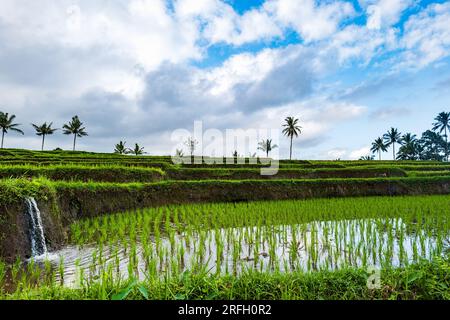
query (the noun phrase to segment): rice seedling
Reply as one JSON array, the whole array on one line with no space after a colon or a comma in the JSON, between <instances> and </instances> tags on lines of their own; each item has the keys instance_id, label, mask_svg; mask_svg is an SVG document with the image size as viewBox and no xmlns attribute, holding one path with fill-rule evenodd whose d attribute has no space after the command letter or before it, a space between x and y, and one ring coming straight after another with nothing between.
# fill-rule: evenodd
<instances>
[{"instance_id":1,"label":"rice seedling","mask_svg":"<svg viewBox=\"0 0 450 320\"><path fill-rule=\"evenodd\" d=\"M168 286L188 273L194 276L211 277L242 276L249 272L272 275L289 274L308 271L317 273L362 268L372 265L380 266L385 270L409 267L426 259L430 261L444 257L449 247L447 243L450 238L449 196L417 196L412 197L376 197L277 201L238 203L217 203L186 205L171 205L162 207L142 209L76 221L70 227L70 237L71 247L54 253L57 259L44 262L44 267L39 269L36 264L30 263L22 274L22 262L18 260L10 268L12 282L20 284L19 288L31 290L39 278L43 279L41 285L93 289L98 297L108 298L108 288L122 285L133 279L157 286L162 281ZM0 284L4 281L6 273L4 264L0 263ZM68 259L75 254L72 250L76 250L77 259ZM167 287L166 296L172 295Z\"/></svg>"}]
</instances>

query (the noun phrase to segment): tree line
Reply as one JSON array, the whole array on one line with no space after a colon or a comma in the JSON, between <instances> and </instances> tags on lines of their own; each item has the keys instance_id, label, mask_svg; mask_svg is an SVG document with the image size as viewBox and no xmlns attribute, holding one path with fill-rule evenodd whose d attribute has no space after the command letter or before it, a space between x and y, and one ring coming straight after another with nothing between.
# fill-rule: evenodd
<instances>
[{"instance_id":1,"label":"tree line","mask_svg":"<svg viewBox=\"0 0 450 320\"><path fill-rule=\"evenodd\" d=\"M389 147L391 147L393 160L423 160L448 161L450 149L448 141L448 132L450 129L450 112L441 112L433 119L432 128L423 132L419 139L416 134L410 133L406 133L402 134L397 128L392 128L381 137L376 138L372 143L371 150L372 154L377 154L380 161L382 152L387 152ZM374 155L368 155L361 158L360 160L374 160ZM396 144L400 145L397 153L396 151Z\"/></svg>"},{"instance_id":2,"label":"tree line","mask_svg":"<svg viewBox=\"0 0 450 320\"><path fill-rule=\"evenodd\" d=\"M85 128L80 120L78 116L73 116L72 120L62 126L62 130L63 134L68 135L73 135L73 152L76 148L76 142L77 138L81 138L88 135ZM1 149L3 149L5 137L6 134L11 131L24 135L24 132L18 127L22 125L15 122L16 117L14 114L10 115L1 111L0 112L0 128L2 132L1 145ZM35 130L37 135L42 137L42 141L41 150L45 150L44 149L45 140L46 136L53 135L58 129L52 127L54 123L50 122L48 125L47 122L40 125L34 124L30 124Z\"/></svg>"},{"instance_id":3,"label":"tree line","mask_svg":"<svg viewBox=\"0 0 450 320\"><path fill-rule=\"evenodd\" d=\"M293 139L299 136L301 132L302 127L298 125L300 119L292 117L287 117L284 121L282 133L290 139L290 160L292 160ZM266 157L268 157L270 152L279 147L273 143L272 139L264 139L258 143L258 149L266 153ZM139 150L138 144L135 145L135 149L133 150L125 147L124 143L121 141L116 145L114 153L124 154L128 154L132 153L136 155L143 154L141 153L137 154L135 150ZM184 143L191 157L193 156L196 148L199 142L193 137L188 137ZM184 153L182 149L177 149L175 155L178 157L183 157ZM233 152L232 156L236 158L239 156L237 150ZM256 157L256 153L255 153L249 157Z\"/></svg>"},{"instance_id":4,"label":"tree line","mask_svg":"<svg viewBox=\"0 0 450 320\"><path fill-rule=\"evenodd\" d=\"M450 131L450 112L441 112L433 119L432 128L423 132L419 139L416 134L407 132L403 134L396 128L392 128L382 136L375 139L371 146L370 150L372 154L360 158L360 160L374 160L376 153L380 161L382 152L387 152L389 147L391 147L393 160L423 160L448 161L450 153L450 146L448 140L448 131ZM66 135L73 135L73 151L75 151L77 138L88 136L85 127L76 114L68 123L62 126L62 133ZM284 120L282 133L290 140L290 154L289 159L292 160L293 144L293 139L298 137L302 132L302 128L299 124L300 119L293 117L288 117ZM5 137L9 132L15 132L23 135L25 133L18 127L22 125L15 123L16 116L0 111L0 128L2 132L1 147L3 149ZM47 136L52 135L59 129L53 127L53 123L44 122L42 125L31 124L37 135L42 137L41 150L44 150L45 140ZM134 148L126 148L126 142L120 141L115 147L114 152L118 154L128 154L141 155L145 154L144 149L136 143ZM266 139L258 142L258 150L265 152L268 158L270 152L278 146L272 142L272 139ZM198 143L195 139L190 137L185 143L192 157ZM177 155L182 156L183 150L177 150ZM237 157L237 150L232 155ZM400 146L396 153L396 145Z\"/></svg>"}]
</instances>

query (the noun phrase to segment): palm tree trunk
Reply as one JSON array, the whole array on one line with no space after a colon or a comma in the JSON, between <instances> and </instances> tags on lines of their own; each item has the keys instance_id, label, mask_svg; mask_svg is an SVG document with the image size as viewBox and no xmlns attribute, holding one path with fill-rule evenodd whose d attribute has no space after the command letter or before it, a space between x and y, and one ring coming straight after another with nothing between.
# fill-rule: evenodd
<instances>
[{"instance_id":1,"label":"palm tree trunk","mask_svg":"<svg viewBox=\"0 0 450 320\"><path fill-rule=\"evenodd\" d=\"M381 161L381 150L378 150L379 156L379 161Z\"/></svg>"},{"instance_id":2,"label":"palm tree trunk","mask_svg":"<svg viewBox=\"0 0 450 320\"><path fill-rule=\"evenodd\" d=\"M445 149L446 155L446 160L448 163L448 144L447 131L447 127L444 127L445 131L446 145Z\"/></svg>"},{"instance_id":3,"label":"palm tree trunk","mask_svg":"<svg viewBox=\"0 0 450 320\"><path fill-rule=\"evenodd\" d=\"M291 134L290 149L290 160L292 160L292 149L293 137Z\"/></svg>"},{"instance_id":4,"label":"palm tree trunk","mask_svg":"<svg viewBox=\"0 0 450 320\"><path fill-rule=\"evenodd\" d=\"M74 134L73 149L73 151L75 151L76 141L76 134Z\"/></svg>"},{"instance_id":5,"label":"palm tree trunk","mask_svg":"<svg viewBox=\"0 0 450 320\"><path fill-rule=\"evenodd\" d=\"M2 130L2 138L1 145L1 149L3 149L4 137L5 132Z\"/></svg>"},{"instance_id":6,"label":"palm tree trunk","mask_svg":"<svg viewBox=\"0 0 450 320\"><path fill-rule=\"evenodd\" d=\"M41 151L43 151L44 150L45 136L43 133L42 140L42 144Z\"/></svg>"},{"instance_id":7,"label":"palm tree trunk","mask_svg":"<svg viewBox=\"0 0 450 320\"><path fill-rule=\"evenodd\" d=\"M393 148L393 160L395 161L396 160L395 157L395 143L392 144Z\"/></svg>"},{"instance_id":8,"label":"palm tree trunk","mask_svg":"<svg viewBox=\"0 0 450 320\"><path fill-rule=\"evenodd\" d=\"M266 158L270 157L268 156L269 152L267 149L266 154Z\"/></svg>"}]
</instances>

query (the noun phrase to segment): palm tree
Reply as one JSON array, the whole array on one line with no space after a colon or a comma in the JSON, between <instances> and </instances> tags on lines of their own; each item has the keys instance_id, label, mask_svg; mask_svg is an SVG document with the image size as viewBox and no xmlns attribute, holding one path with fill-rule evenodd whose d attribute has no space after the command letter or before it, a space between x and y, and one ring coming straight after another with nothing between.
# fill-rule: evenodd
<instances>
[{"instance_id":1,"label":"palm tree","mask_svg":"<svg viewBox=\"0 0 450 320\"><path fill-rule=\"evenodd\" d=\"M405 135L404 133L399 142L402 145L407 145L415 142L417 139L416 140L416 135L411 133L406 133Z\"/></svg>"},{"instance_id":2,"label":"palm tree","mask_svg":"<svg viewBox=\"0 0 450 320\"><path fill-rule=\"evenodd\" d=\"M290 138L290 160L292 160L292 152L293 136L298 137L298 135L302 133L301 132L302 127L297 125L299 119L295 119L294 117L287 117L285 120L285 124L282 126L286 128L281 132L286 136Z\"/></svg>"},{"instance_id":3,"label":"palm tree","mask_svg":"<svg viewBox=\"0 0 450 320\"><path fill-rule=\"evenodd\" d=\"M114 151L114 153L122 155L128 153L128 148L126 148L126 142L121 141L117 144L116 145Z\"/></svg>"},{"instance_id":4,"label":"palm tree","mask_svg":"<svg viewBox=\"0 0 450 320\"><path fill-rule=\"evenodd\" d=\"M387 133L383 135L387 148L388 147L392 145L393 151L393 160L394 160L396 159L395 144L395 143L399 143L401 140L401 134L397 129L393 128L391 128Z\"/></svg>"},{"instance_id":5,"label":"palm tree","mask_svg":"<svg viewBox=\"0 0 450 320\"><path fill-rule=\"evenodd\" d=\"M446 145L445 149L446 157L446 161L448 161L448 143L447 130L450 130L450 112L442 112L438 114L438 115L434 120L437 122L433 123L433 127L432 130L435 131L439 130L439 133L442 133L444 130L444 134Z\"/></svg>"},{"instance_id":6,"label":"palm tree","mask_svg":"<svg viewBox=\"0 0 450 320\"><path fill-rule=\"evenodd\" d=\"M400 142L401 146L398 153L397 158L399 160L415 160L417 157L417 143L416 134L406 133L401 138Z\"/></svg>"},{"instance_id":7,"label":"palm tree","mask_svg":"<svg viewBox=\"0 0 450 320\"><path fill-rule=\"evenodd\" d=\"M16 117L15 115L8 116L10 115L8 113L4 113L0 111L0 127L2 131L1 149L2 148L3 149L4 138L5 134L7 134L9 130L14 131L20 133L24 135L23 131L17 128L20 124L14 123L13 122Z\"/></svg>"},{"instance_id":8,"label":"palm tree","mask_svg":"<svg viewBox=\"0 0 450 320\"><path fill-rule=\"evenodd\" d=\"M59 129L55 129L51 128L53 123L51 122L47 125L46 121L45 123L39 126L35 124L31 124L34 128L36 131L36 135L41 136L42 136L42 144L41 149L43 152L44 148L45 140L46 135L51 135L56 131Z\"/></svg>"},{"instance_id":9,"label":"palm tree","mask_svg":"<svg viewBox=\"0 0 450 320\"><path fill-rule=\"evenodd\" d=\"M129 153L131 153L137 156L145 154L144 149L144 147L141 148L136 142L134 149L128 149L129 151Z\"/></svg>"},{"instance_id":10,"label":"palm tree","mask_svg":"<svg viewBox=\"0 0 450 320\"><path fill-rule=\"evenodd\" d=\"M82 127L83 123L79 120L78 116L74 116L71 121L63 126L63 133L67 135L69 135L73 134L74 136L73 147L73 151L75 151L76 141L77 137L81 138L84 136L88 136L88 132L85 132L85 127Z\"/></svg>"},{"instance_id":11,"label":"palm tree","mask_svg":"<svg viewBox=\"0 0 450 320\"><path fill-rule=\"evenodd\" d=\"M268 158L270 152L274 149L278 147L276 144L273 144L272 146L272 139L265 139L267 140L263 140L257 144L259 145L258 150L261 150L266 153L266 157Z\"/></svg>"},{"instance_id":12,"label":"palm tree","mask_svg":"<svg viewBox=\"0 0 450 320\"><path fill-rule=\"evenodd\" d=\"M374 160L374 156L372 155L367 155L365 156L361 156L359 159L359 160L364 161L370 161Z\"/></svg>"},{"instance_id":13,"label":"palm tree","mask_svg":"<svg viewBox=\"0 0 450 320\"><path fill-rule=\"evenodd\" d=\"M375 153L378 152L379 156L379 160L381 160L381 152L385 152L387 151L387 147L382 138L380 137L379 137L372 143L371 152Z\"/></svg>"}]
</instances>

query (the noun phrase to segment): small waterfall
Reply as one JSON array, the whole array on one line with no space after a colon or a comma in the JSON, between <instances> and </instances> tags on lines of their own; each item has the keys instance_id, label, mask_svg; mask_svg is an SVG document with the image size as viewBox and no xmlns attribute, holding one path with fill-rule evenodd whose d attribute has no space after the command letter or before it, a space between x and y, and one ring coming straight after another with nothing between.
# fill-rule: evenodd
<instances>
[{"instance_id":1,"label":"small waterfall","mask_svg":"<svg viewBox=\"0 0 450 320\"><path fill-rule=\"evenodd\" d=\"M26 204L27 208L27 212L29 223L29 228L31 244L32 257L43 255L47 253L47 249L45 241L45 237L42 223L41 214L36 202L35 199L30 197L25 199Z\"/></svg>"}]
</instances>

